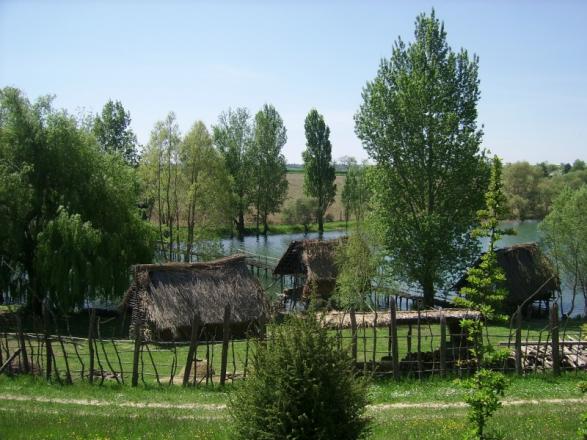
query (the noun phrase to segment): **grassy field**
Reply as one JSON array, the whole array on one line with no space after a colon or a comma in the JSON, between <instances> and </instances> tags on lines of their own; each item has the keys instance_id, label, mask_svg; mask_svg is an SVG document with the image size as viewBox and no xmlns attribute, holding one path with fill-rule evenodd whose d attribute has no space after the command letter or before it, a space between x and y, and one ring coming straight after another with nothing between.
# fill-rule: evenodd
<instances>
[{"instance_id":1,"label":"grassy field","mask_svg":"<svg viewBox=\"0 0 587 440\"><path fill-rule=\"evenodd\" d=\"M0 377L0 437L8 439L70 439L169 438L230 439L231 426L229 416L225 406L235 385L229 385L223 389L206 387L191 389L146 386L134 389L110 383L105 386L91 386L84 384L61 386L26 377L14 378ZM373 420L371 439L460 439L467 428L466 408L460 406L465 392L454 380L376 382L370 386L370 406L367 413ZM499 410L489 424L489 430L502 434L504 439L575 439L580 414L587 410L587 402L579 401L581 394L577 387L578 382L587 378L585 374L556 377L536 375L523 378L512 377L503 408ZM544 401L534 405L529 399L576 399L571 401Z\"/></svg>"},{"instance_id":2,"label":"grassy field","mask_svg":"<svg viewBox=\"0 0 587 440\"><path fill-rule=\"evenodd\" d=\"M303 186L304 176L303 172L292 172L288 171L287 175L288 185L289 183L287 197L284 206L294 202L296 199L304 197L303 190ZM343 209L341 199L341 195L346 177L344 174L337 174L335 182L337 186L337 194L333 203L326 212L326 215L331 217L334 221L339 221L343 220ZM277 225L283 223L280 212L269 217L269 223Z\"/></svg>"}]
</instances>

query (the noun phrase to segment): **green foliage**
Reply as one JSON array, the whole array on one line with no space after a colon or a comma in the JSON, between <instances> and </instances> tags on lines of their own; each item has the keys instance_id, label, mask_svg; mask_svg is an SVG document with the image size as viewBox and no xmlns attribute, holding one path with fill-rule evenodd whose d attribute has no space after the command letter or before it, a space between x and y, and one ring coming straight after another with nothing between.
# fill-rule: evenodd
<instances>
[{"instance_id":1,"label":"green foliage","mask_svg":"<svg viewBox=\"0 0 587 440\"><path fill-rule=\"evenodd\" d=\"M274 327L270 338L266 344L258 343L253 359L253 372L236 391L228 407L235 424L236 438L265 440L282 439L352 439L365 438L368 433L368 420L365 416L365 407L367 403L367 383L356 377L349 354L346 350L338 348L336 341L318 321L314 314L305 316L289 317L285 324Z\"/></svg>"},{"instance_id":2,"label":"green foliage","mask_svg":"<svg viewBox=\"0 0 587 440\"><path fill-rule=\"evenodd\" d=\"M489 183L485 197L485 208L477 212L478 225L473 232L474 237L486 237L489 241L488 249L482 256L478 265L469 269L467 275L467 285L461 289L460 294L463 296L455 298L454 302L459 306L473 308L481 311L486 319L495 319L495 313L500 307L509 292L503 287L506 280L505 273L498 263L495 251L495 244L504 234L508 234L512 232L499 229L499 219L505 208L505 197L502 190L502 167L500 159L496 155L492 162L491 173Z\"/></svg>"},{"instance_id":3,"label":"green foliage","mask_svg":"<svg viewBox=\"0 0 587 440\"><path fill-rule=\"evenodd\" d=\"M102 151L92 133L78 126L76 120L63 111L52 109L50 98L42 98L32 105L18 89L4 88L0 93L0 234L7 232L10 236L0 244L1 290L9 290L13 296L19 296L37 306L46 298L50 298L54 306L70 307L89 297L118 298L128 286L129 268L132 264L152 260L153 238L150 227L140 220L136 206L139 189L134 170L127 166L120 155Z\"/></svg>"},{"instance_id":4,"label":"green foliage","mask_svg":"<svg viewBox=\"0 0 587 440\"><path fill-rule=\"evenodd\" d=\"M145 196L153 207L149 217L154 214L158 223L160 250L163 261L180 260L181 254L173 249L179 249L180 205L179 195L180 181L179 159L181 136L175 114L171 111L164 120L156 122L150 136L150 140L141 161L140 172L145 188Z\"/></svg>"},{"instance_id":5,"label":"green foliage","mask_svg":"<svg viewBox=\"0 0 587 440\"><path fill-rule=\"evenodd\" d=\"M317 209L317 204L316 199L310 198L301 198L296 200L291 204L287 205L282 212L282 216L286 224L299 224L303 225L305 234L309 229L309 225L314 221Z\"/></svg>"},{"instance_id":6,"label":"green foliage","mask_svg":"<svg viewBox=\"0 0 587 440\"><path fill-rule=\"evenodd\" d=\"M555 165L543 162L533 166L526 161L509 164L504 167L504 190L507 200L508 210L503 217L520 220L531 219L543 219L551 209L554 199L567 187L576 189L587 183L587 171L583 166L584 162L577 159L572 166Z\"/></svg>"},{"instance_id":7,"label":"green foliage","mask_svg":"<svg viewBox=\"0 0 587 440\"><path fill-rule=\"evenodd\" d=\"M305 120L306 150L302 153L304 162L304 191L307 196L317 199L317 210L316 214L320 233L323 233L323 217L328 207L334 200L336 194L335 171L331 153L332 147L329 139L330 133L330 128L326 125L323 117L316 109L312 109L308 114Z\"/></svg>"},{"instance_id":8,"label":"green foliage","mask_svg":"<svg viewBox=\"0 0 587 440\"><path fill-rule=\"evenodd\" d=\"M580 291L587 299L587 221L587 184L575 190L566 187L555 200L550 212L539 226L543 236L543 242L549 255L555 264L558 272L565 274L574 296Z\"/></svg>"},{"instance_id":9,"label":"green foliage","mask_svg":"<svg viewBox=\"0 0 587 440\"><path fill-rule=\"evenodd\" d=\"M226 224L231 215L232 195L230 189L232 182L224 161L218 150L214 148L211 137L203 121L197 121L181 142L178 165L180 170L179 206L180 222L187 226L187 236L185 242L184 261L189 261L191 251L201 256L216 256L222 253L217 240L212 240L215 231L219 225Z\"/></svg>"},{"instance_id":10,"label":"green foliage","mask_svg":"<svg viewBox=\"0 0 587 440\"><path fill-rule=\"evenodd\" d=\"M508 384L504 375L500 373L482 369L477 372L472 378L463 382L463 385L470 390L469 394L465 397L465 401L469 406L468 418L473 427L469 434L466 438L480 439L480 440L489 438L485 432L487 422L494 412L501 407L500 398L503 396Z\"/></svg>"},{"instance_id":11,"label":"green foliage","mask_svg":"<svg viewBox=\"0 0 587 440\"><path fill-rule=\"evenodd\" d=\"M342 190L341 197L347 220L351 214L358 223L362 222L365 218L369 206L369 202L371 195L370 183L367 175L368 171L368 166L365 162L361 165L354 163L349 163L344 186Z\"/></svg>"},{"instance_id":12,"label":"green foliage","mask_svg":"<svg viewBox=\"0 0 587 440\"><path fill-rule=\"evenodd\" d=\"M251 196L253 188L251 177L253 158L252 159L253 135L250 114L246 108L238 108L234 110L230 109L219 116L218 124L213 127L213 141L223 157L229 173L232 178L231 190L234 202L234 221L239 237L244 236L245 230L244 217L252 201Z\"/></svg>"},{"instance_id":13,"label":"green foliage","mask_svg":"<svg viewBox=\"0 0 587 440\"><path fill-rule=\"evenodd\" d=\"M400 39L395 43L391 58L382 60L376 77L363 90L363 102L355 117L356 132L376 166L372 174L375 213L381 225L381 233L396 271L405 281L419 283L423 289L426 303L432 305L435 287L444 284L449 276L463 270L465 265L478 250L478 241L470 234L476 211L482 207L483 194L487 180L487 164L480 146L483 131L477 129L477 103L479 99L478 60L476 56L471 59L464 48L457 54L448 46L444 26L433 13L429 16L422 14L416 20L415 41L407 45Z\"/></svg>"},{"instance_id":14,"label":"green foliage","mask_svg":"<svg viewBox=\"0 0 587 440\"><path fill-rule=\"evenodd\" d=\"M587 412L584 412L581 416L579 428L577 432L580 440L581 439L583 440L587 439ZM587 381L582 381L577 384L577 388L583 393L587 393Z\"/></svg>"},{"instance_id":15,"label":"green foliage","mask_svg":"<svg viewBox=\"0 0 587 440\"><path fill-rule=\"evenodd\" d=\"M125 110L121 102L109 100L104 106L101 114L96 116L93 122L92 130L102 149L107 152L121 154L127 164L134 166L138 164L137 141L136 136L130 127L131 120L129 112Z\"/></svg>"},{"instance_id":16,"label":"green foliage","mask_svg":"<svg viewBox=\"0 0 587 440\"><path fill-rule=\"evenodd\" d=\"M336 256L336 262L338 269L338 275L336 281L337 289L336 298L340 306L344 309L353 308L356 310L362 308L366 303L366 297L371 291L372 278L376 275L378 266L376 257L370 246L369 239L365 231L358 229L349 236L344 244L338 248Z\"/></svg>"},{"instance_id":17,"label":"green foliage","mask_svg":"<svg viewBox=\"0 0 587 440\"><path fill-rule=\"evenodd\" d=\"M270 214L278 212L286 197L288 187L286 162L282 149L287 141L286 129L280 115L272 105L266 105L255 115L254 142L252 150L252 175L255 185L252 197L256 208L257 230L260 222L264 225L264 233L266 236L268 230L267 219Z\"/></svg>"}]
</instances>

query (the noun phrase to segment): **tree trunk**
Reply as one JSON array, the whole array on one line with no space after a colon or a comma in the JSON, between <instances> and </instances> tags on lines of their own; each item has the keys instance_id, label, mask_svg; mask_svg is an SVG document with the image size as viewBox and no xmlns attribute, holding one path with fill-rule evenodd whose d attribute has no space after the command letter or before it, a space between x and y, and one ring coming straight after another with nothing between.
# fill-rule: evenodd
<instances>
[{"instance_id":1,"label":"tree trunk","mask_svg":"<svg viewBox=\"0 0 587 440\"><path fill-rule=\"evenodd\" d=\"M424 306L428 307L432 307L434 304L434 284L432 279L431 278L427 278L427 279L422 280L421 285L423 290L424 300Z\"/></svg>"},{"instance_id":2,"label":"tree trunk","mask_svg":"<svg viewBox=\"0 0 587 440\"><path fill-rule=\"evenodd\" d=\"M323 212L319 212L318 215L318 230L320 235L322 235L324 230L323 223Z\"/></svg>"},{"instance_id":3,"label":"tree trunk","mask_svg":"<svg viewBox=\"0 0 587 440\"><path fill-rule=\"evenodd\" d=\"M238 214L237 225L236 223L237 231L237 236L239 240L243 240L245 231L244 222L244 213L241 209Z\"/></svg>"}]
</instances>

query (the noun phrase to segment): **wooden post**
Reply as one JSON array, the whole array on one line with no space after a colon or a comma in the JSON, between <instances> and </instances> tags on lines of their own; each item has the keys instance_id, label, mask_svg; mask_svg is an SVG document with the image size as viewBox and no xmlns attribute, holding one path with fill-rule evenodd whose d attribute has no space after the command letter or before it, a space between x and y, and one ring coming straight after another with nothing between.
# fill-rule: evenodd
<instances>
[{"instance_id":1,"label":"wooden post","mask_svg":"<svg viewBox=\"0 0 587 440\"><path fill-rule=\"evenodd\" d=\"M357 362L357 327L356 316L355 311L353 306L350 310L351 332L351 350L352 358L355 363Z\"/></svg>"},{"instance_id":2,"label":"wooden post","mask_svg":"<svg viewBox=\"0 0 587 440\"><path fill-rule=\"evenodd\" d=\"M422 349L421 344L421 314L420 305L418 302L417 317L417 352L418 370L418 374L419 378L421 378L423 371Z\"/></svg>"},{"instance_id":3,"label":"wooden post","mask_svg":"<svg viewBox=\"0 0 587 440\"><path fill-rule=\"evenodd\" d=\"M446 356L447 352L446 339L446 319L443 312L441 312L440 321L440 373L443 378L446 374Z\"/></svg>"},{"instance_id":4,"label":"wooden post","mask_svg":"<svg viewBox=\"0 0 587 440\"><path fill-rule=\"evenodd\" d=\"M96 318L95 309L91 308L88 333L88 347L90 359L89 360L89 370L88 375L89 383L93 385L94 375L94 363L95 359L94 344L94 340L95 322Z\"/></svg>"},{"instance_id":5,"label":"wooden post","mask_svg":"<svg viewBox=\"0 0 587 440\"><path fill-rule=\"evenodd\" d=\"M228 357L228 352L230 336L230 322L231 308L230 304L227 304L224 309L223 330L223 339L221 357L221 366L220 385L224 386L226 378L227 363Z\"/></svg>"},{"instance_id":6,"label":"wooden post","mask_svg":"<svg viewBox=\"0 0 587 440\"><path fill-rule=\"evenodd\" d=\"M515 320L516 325L515 340L515 364L516 374L522 375L523 371L522 366L522 340L522 312L519 306L516 311Z\"/></svg>"},{"instance_id":7,"label":"wooden post","mask_svg":"<svg viewBox=\"0 0 587 440\"><path fill-rule=\"evenodd\" d=\"M560 375L560 361L559 338L559 331L558 308L558 303L554 302L550 310L550 323L552 339L552 356L553 374L556 376Z\"/></svg>"},{"instance_id":8,"label":"wooden post","mask_svg":"<svg viewBox=\"0 0 587 440\"><path fill-rule=\"evenodd\" d=\"M398 380L400 376L399 365L399 351L397 333L396 306L396 304L393 299L390 303L390 324L391 334L390 336L392 348L391 347L392 355L392 363L393 375L396 380Z\"/></svg>"},{"instance_id":9,"label":"wooden post","mask_svg":"<svg viewBox=\"0 0 587 440\"><path fill-rule=\"evenodd\" d=\"M200 322L200 318L198 312L195 312L192 321L191 337L190 344L187 357L186 365L184 370L183 385L184 387L188 385L192 366L194 361L194 354L197 350L198 336Z\"/></svg>"},{"instance_id":10,"label":"wooden post","mask_svg":"<svg viewBox=\"0 0 587 440\"><path fill-rule=\"evenodd\" d=\"M137 315L137 321L135 325L135 340L133 358L133 364L132 379L131 383L134 388L138 385L139 371L139 364L141 348L142 340L142 326L141 317Z\"/></svg>"},{"instance_id":11,"label":"wooden post","mask_svg":"<svg viewBox=\"0 0 587 440\"><path fill-rule=\"evenodd\" d=\"M46 352L46 379L48 382L51 378L52 370L52 354L53 356L51 341L49 336L48 323L48 316L47 306L43 304L43 311L44 333L44 337Z\"/></svg>"},{"instance_id":12,"label":"wooden post","mask_svg":"<svg viewBox=\"0 0 587 440\"><path fill-rule=\"evenodd\" d=\"M407 350L408 354L411 354L412 352L412 324L410 323L408 324L407 341Z\"/></svg>"},{"instance_id":13,"label":"wooden post","mask_svg":"<svg viewBox=\"0 0 587 440\"><path fill-rule=\"evenodd\" d=\"M26 348L24 335L22 327L22 319L18 313L15 314L16 318L17 328L19 343L21 350L20 354L21 356L22 364L24 372L27 373L31 370L30 369Z\"/></svg>"}]
</instances>

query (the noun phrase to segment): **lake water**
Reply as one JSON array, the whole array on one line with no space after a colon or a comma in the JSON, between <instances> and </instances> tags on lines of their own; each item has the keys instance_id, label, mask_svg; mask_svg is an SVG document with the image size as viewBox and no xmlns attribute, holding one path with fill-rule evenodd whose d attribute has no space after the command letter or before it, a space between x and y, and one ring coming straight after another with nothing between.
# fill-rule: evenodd
<instances>
[{"instance_id":1,"label":"lake water","mask_svg":"<svg viewBox=\"0 0 587 440\"><path fill-rule=\"evenodd\" d=\"M295 240L312 239L318 238L318 233L310 233L306 235L302 233L296 233L292 234L282 234L256 237L252 236L245 237L243 241L236 239L226 239L221 242L226 253L233 253L242 250L251 253L268 257L272 259L279 259L288 246L290 242ZM511 228L516 231L516 235L503 237L497 244L500 247L510 246L519 243L538 242L540 239L540 235L537 221L527 221L523 222L503 222L502 227L507 228ZM565 313L570 310L572 303L572 293L566 281L562 279L563 291L562 311ZM582 314L584 310L584 301L582 295L578 294L575 303L572 315ZM346 231L336 231L324 232L323 239L331 239L346 235Z\"/></svg>"}]
</instances>

